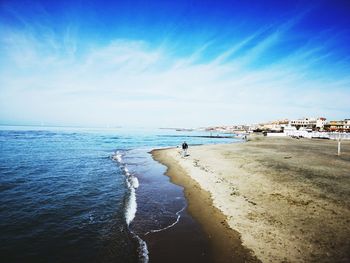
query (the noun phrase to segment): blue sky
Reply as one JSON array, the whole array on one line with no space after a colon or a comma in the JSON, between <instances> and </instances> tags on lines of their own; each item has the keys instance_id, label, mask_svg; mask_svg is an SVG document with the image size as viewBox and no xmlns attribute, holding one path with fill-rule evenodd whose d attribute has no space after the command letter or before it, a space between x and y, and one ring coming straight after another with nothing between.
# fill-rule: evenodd
<instances>
[{"instance_id":1,"label":"blue sky","mask_svg":"<svg viewBox=\"0 0 350 263\"><path fill-rule=\"evenodd\" d=\"M330 119L350 118L350 19L350 1L344 1L14 1L0 1L0 124L34 124L88 126L180 126L193 127L224 124L253 123L283 118L296 118L306 116L324 116Z\"/></svg>"}]
</instances>

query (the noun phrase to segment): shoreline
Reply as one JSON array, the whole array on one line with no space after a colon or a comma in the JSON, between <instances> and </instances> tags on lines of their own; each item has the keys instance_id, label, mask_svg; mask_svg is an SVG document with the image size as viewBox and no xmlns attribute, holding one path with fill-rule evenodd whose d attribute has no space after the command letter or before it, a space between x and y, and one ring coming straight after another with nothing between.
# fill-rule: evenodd
<instances>
[{"instance_id":1,"label":"shoreline","mask_svg":"<svg viewBox=\"0 0 350 263\"><path fill-rule=\"evenodd\" d=\"M350 219L349 194L350 180L347 175L350 170L350 141L343 144L344 153L341 157L336 156L336 144L331 141L307 140L309 139L295 140L288 138L267 138L259 137L245 144L207 145L190 147L189 157L181 159L176 148L155 150L151 152L154 159L169 168L166 173L173 183L183 186L186 198L189 204L188 211L202 226L210 238L217 262L233 262L250 261L321 262L346 262L350 257L348 250L349 244L347 237L350 233L349 217ZM223 225L219 229L213 225ZM226 259L231 255L231 260Z\"/></svg>"},{"instance_id":2,"label":"shoreline","mask_svg":"<svg viewBox=\"0 0 350 263\"><path fill-rule=\"evenodd\" d=\"M178 149L176 148L164 148L162 149L155 149L150 152L155 161L156 161L167 167L165 174L169 177L171 183L182 186L184 189L184 193L187 203L187 211L201 226L206 234L211 247L215 262L225 263L240 262L260 262L253 254L250 250L243 246L239 233L231 228L227 223L226 216L216 207L213 204L212 198L210 193L202 188L199 184L188 175L186 175L186 171L173 160L162 155L163 151Z\"/></svg>"}]
</instances>

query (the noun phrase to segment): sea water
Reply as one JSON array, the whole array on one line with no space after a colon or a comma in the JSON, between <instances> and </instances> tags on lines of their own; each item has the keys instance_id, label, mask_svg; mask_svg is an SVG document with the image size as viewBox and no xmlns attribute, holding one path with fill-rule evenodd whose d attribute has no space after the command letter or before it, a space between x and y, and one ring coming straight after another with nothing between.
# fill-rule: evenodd
<instances>
[{"instance_id":1,"label":"sea water","mask_svg":"<svg viewBox=\"0 0 350 263\"><path fill-rule=\"evenodd\" d=\"M133 130L119 129L46 128L40 127L17 127L1 126L0 131L0 256L2 262L146 262L150 261L149 246L145 240L150 236L163 231L167 231L181 221L181 216L187 216L187 222L192 222L190 216L185 214L186 204L182 188L171 184L164 174L165 167L154 161L148 152L153 148L179 146L185 139L189 145L232 142L232 139L205 138L192 136L204 134L197 132L179 132L175 131L138 129Z\"/></svg>"}]
</instances>

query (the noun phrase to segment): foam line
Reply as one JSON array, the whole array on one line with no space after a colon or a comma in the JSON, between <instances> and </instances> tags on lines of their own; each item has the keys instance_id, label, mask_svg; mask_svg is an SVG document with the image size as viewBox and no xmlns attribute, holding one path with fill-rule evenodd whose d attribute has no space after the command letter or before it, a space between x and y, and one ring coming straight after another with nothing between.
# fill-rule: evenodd
<instances>
[{"instance_id":1,"label":"foam line","mask_svg":"<svg viewBox=\"0 0 350 263\"><path fill-rule=\"evenodd\" d=\"M132 221L134 218L136 214L137 208L136 198L135 189L132 187L131 186L129 201L128 199L128 204L126 209L125 214L126 223L129 225Z\"/></svg>"},{"instance_id":2,"label":"foam line","mask_svg":"<svg viewBox=\"0 0 350 263\"><path fill-rule=\"evenodd\" d=\"M122 154L118 151L111 157L118 162L124 170L126 183L130 191L130 193L125 210L125 219L128 227L135 217L137 209L136 194L136 190L139 186L139 182L137 178L130 173L127 165L123 163ZM138 252L140 262L145 263L149 263L149 258L148 254L149 254L146 242L140 238L137 234L130 230L130 231L137 240L139 244L139 246L137 250Z\"/></svg>"},{"instance_id":3,"label":"foam line","mask_svg":"<svg viewBox=\"0 0 350 263\"><path fill-rule=\"evenodd\" d=\"M118 150L113 156L112 158L120 163L122 163L122 155Z\"/></svg>"},{"instance_id":4,"label":"foam line","mask_svg":"<svg viewBox=\"0 0 350 263\"><path fill-rule=\"evenodd\" d=\"M174 226L178 223L181 216L180 214L187 206L185 205L182 209L177 212L176 211L177 219L173 223L163 228L154 230L151 230L145 233L145 235L147 235L151 233L154 233L163 231L170 228Z\"/></svg>"},{"instance_id":5,"label":"foam line","mask_svg":"<svg viewBox=\"0 0 350 263\"><path fill-rule=\"evenodd\" d=\"M134 233L133 233L138 241L139 245L138 250L139 257L141 262L143 263L147 263L149 262L149 258L148 254L149 254L148 248L146 242L139 237L139 236Z\"/></svg>"}]
</instances>

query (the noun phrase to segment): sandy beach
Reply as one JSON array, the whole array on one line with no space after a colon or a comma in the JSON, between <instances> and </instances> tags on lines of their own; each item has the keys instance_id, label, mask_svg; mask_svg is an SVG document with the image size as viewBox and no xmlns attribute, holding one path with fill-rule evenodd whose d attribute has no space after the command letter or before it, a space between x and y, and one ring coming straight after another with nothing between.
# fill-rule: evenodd
<instances>
[{"instance_id":1,"label":"sandy beach","mask_svg":"<svg viewBox=\"0 0 350 263\"><path fill-rule=\"evenodd\" d=\"M182 158L178 148L152 151L154 159L168 167L167 173L173 182L183 186L188 203L188 210L193 217L198 220L209 237L216 255L217 262L349 262L350 258L350 169L350 141L343 141L342 146L343 155L337 156L337 142L328 140L254 137L246 143L189 147L189 156Z\"/></svg>"}]
</instances>

